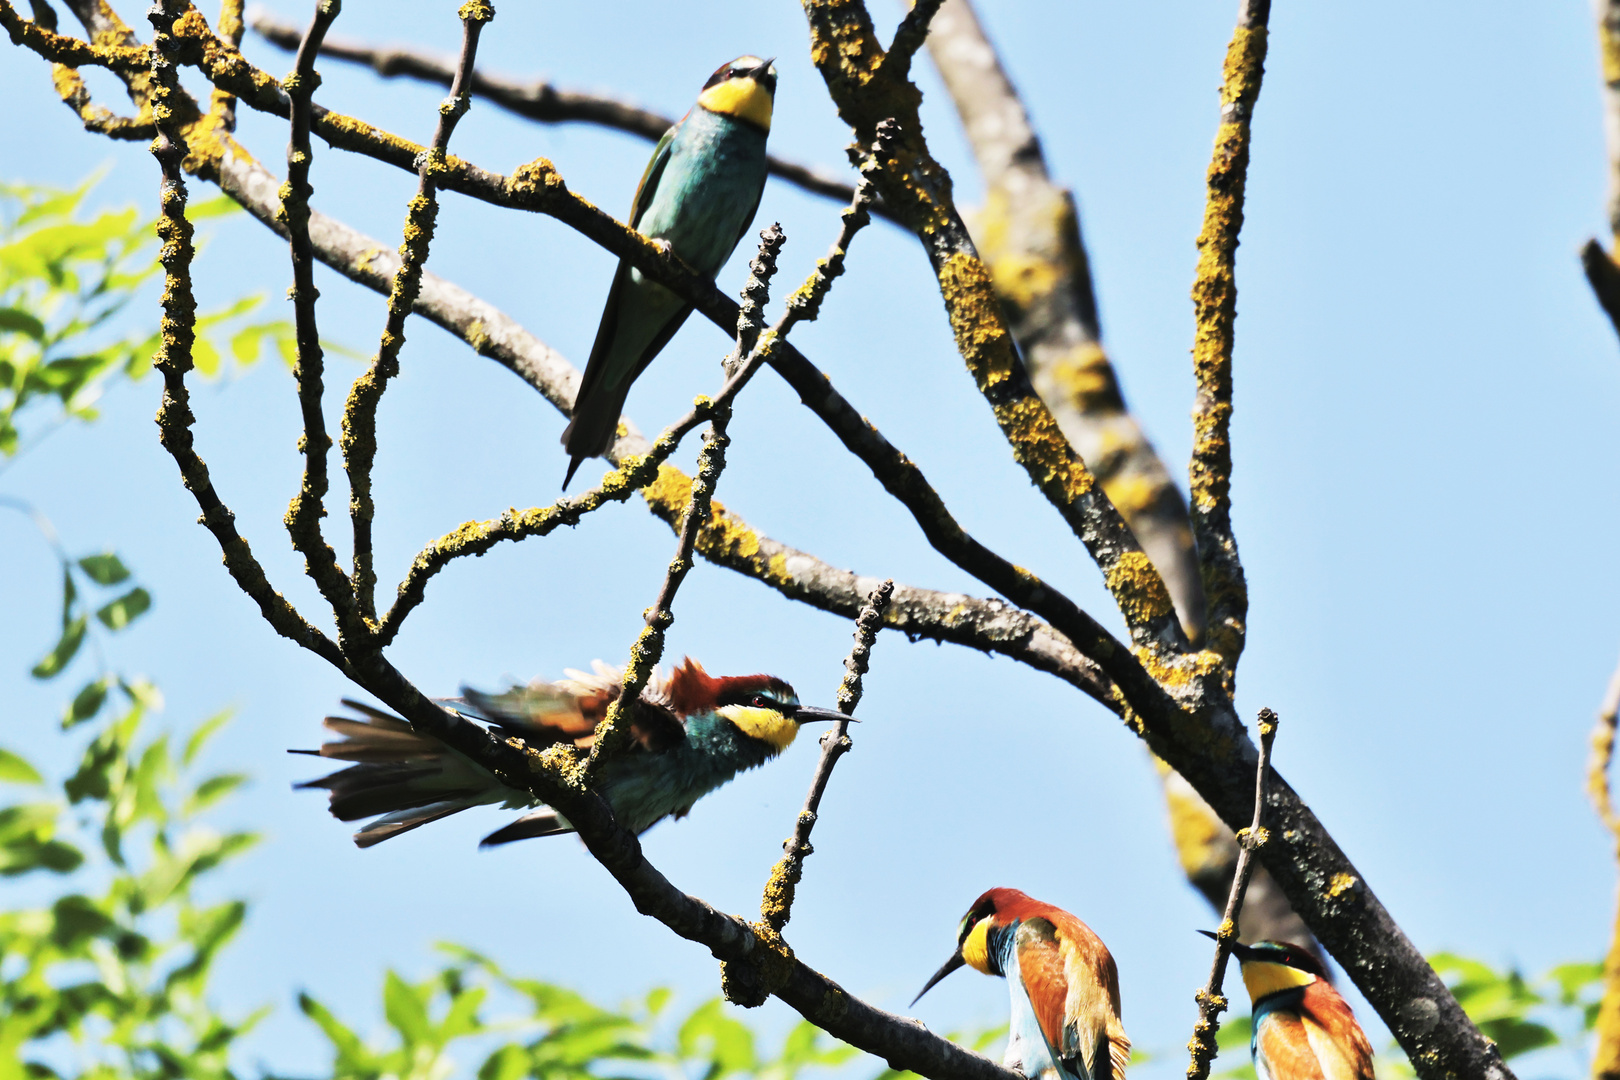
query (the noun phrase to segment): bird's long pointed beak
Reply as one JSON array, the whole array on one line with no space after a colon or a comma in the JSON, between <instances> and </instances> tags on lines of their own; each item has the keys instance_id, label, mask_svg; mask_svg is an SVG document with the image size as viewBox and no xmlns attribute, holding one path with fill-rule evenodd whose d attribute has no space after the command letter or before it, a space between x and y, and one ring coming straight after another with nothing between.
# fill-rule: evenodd
<instances>
[{"instance_id":1,"label":"bird's long pointed beak","mask_svg":"<svg viewBox=\"0 0 1620 1080\"><path fill-rule=\"evenodd\" d=\"M1235 941L1229 945L1229 951L1241 961L1252 958L1252 952L1249 947L1239 942ZM1212 940L1219 940L1217 933L1205 930L1196 931Z\"/></svg>"},{"instance_id":2,"label":"bird's long pointed beak","mask_svg":"<svg viewBox=\"0 0 1620 1080\"><path fill-rule=\"evenodd\" d=\"M944 978L959 968L965 966L965 961L959 948L952 956L928 981L908 1007L914 1006L919 999L930 989Z\"/></svg>"},{"instance_id":3,"label":"bird's long pointed beak","mask_svg":"<svg viewBox=\"0 0 1620 1080\"><path fill-rule=\"evenodd\" d=\"M856 723L855 718L843 714L835 710L801 706L794 712L794 719L800 724L812 722L835 722L848 720Z\"/></svg>"},{"instance_id":4,"label":"bird's long pointed beak","mask_svg":"<svg viewBox=\"0 0 1620 1080\"><path fill-rule=\"evenodd\" d=\"M775 58L771 57L764 60L763 62L747 72L747 76L752 78L759 79L763 78L768 72Z\"/></svg>"}]
</instances>

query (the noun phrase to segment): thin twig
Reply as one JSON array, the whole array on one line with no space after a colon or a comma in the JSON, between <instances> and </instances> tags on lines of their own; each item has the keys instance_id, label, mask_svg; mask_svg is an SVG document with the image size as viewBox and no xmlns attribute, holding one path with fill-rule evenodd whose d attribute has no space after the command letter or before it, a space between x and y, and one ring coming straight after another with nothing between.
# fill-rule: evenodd
<instances>
[{"instance_id":1,"label":"thin twig","mask_svg":"<svg viewBox=\"0 0 1620 1080\"><path fill-rule=\"evenodd\" d=\"M474 69L471 92L514 114L541 123L581 122L616 130L657 142L676 119L637 106L625 99L559 88L544 80L523 81ZM330 39L322 44L322 56L363 65L385 78L404 77L448 87L453 80L454 66L429 53L401 46L375 46L348 40ZM810 193L847 203L853 196L852 186L818 169L770 155L766 158L769 173ZM249 12L251 27L269 43L290 51L298 47L300 29L260 6ZM872 206L872 213L893 220L893 215L879 203Z\"/></svg>"},{"instance_id":2,"label":"thin twig","mask_svg":"<svg viewBox=\"0 0 1620 1080\"><path fill-rule=\"evenodd\" d=\"M1235 255L1243 220L1245 183L1249 158L1252 114L1260 91L1267 45L1270 0L1242 0L1238 22L1226 55L1221 96L1221 120L1207 177L1207 199L1202 229L1197 240L1199 255L1192 293L1196 319L1193 360L1197 389L1194 411L1194 445L1190 466L1190 510L1206 599L1207 645L1233 667L1243 649L1248 598L1230 514L1233 331L1236 313Z\"/></svg>"},{"instance_id":3,"label":"thin twig","mask_svg":"<svg viewBox=\"0 0 1620 1080\"><path fill-rule=\"evenodd\" d=\"M216 27L218 35L233 46L239 48L246 29L244 18L244 0L221 0L221 8ZM219 117L225 131L234 131L236 124L236 96L226 91L216 88L211 91L209 112ZM298 47L300 40L295 37L294 48Z\"/></svg>"},{"instance_id":4,"label":"thin twig","mask_svg":"<svg viewBox=\"0 0 1620 1080\"><path fill-rule=\"evenodd\" d=\"M181 134L171 125L180 93L172 27L183 12L184 0L164 0L152 9L151 18L156 31L151 52L152 112L158 133L151 150L163 170L157 231L162 244L159 257L165 273L161 337L154 363L163 378L164 391L157 417L160 442L178 464L183 481L202 511L202 521L220 545L228 571L277 632L306 647L346 672L347 664L337 645L314 628L271 586L248 545L234 527L234 516L214 489L206 466L194 448L189 393L183 378L192 367L196 307L190 279L193 227L185 215L187 195L181 164L188 150Z\"/></svg>"},{"instance_id":5,"label":"thin twig","mask_svg":"<svg viewBox=\"0 0 1620 1080\"><path fill-rule=\"evenodd\" d=\"M624 671L620 691L598 727L596 738L583 767L583 778L588 782L599 762L615 754L631 735L627 718L662 655L665 633L673 621L673 600L692 565L698 534L709 519L713 491L724 468L731 407L729 398L711 410L710 426L690 490L690 498L674 557L670 562L654 605L645 612L646 624L633 647ZM757 347L761 328L759 315L768 299L770 281L776 271L777 257L786 238L777 224L762 231L759 251L750 264L750 274L743 288L745 303L739 307L735 346L724 366L732 396L741 386L738 377Z\"/></svg>"},{"instance_id":6,"label":"thin twig","mask_svg":"<svg viewBox=\"0 0 1620 1080\"><path fill-rule=\"evenodd\" d=\"M797 885L801 880L804 859L813 853L810 837L818 816L820 803L838 759L852 748L848 721L844 720L820 739L822 751L803 808L797 817L793 835L784 844L784 857L772 870L763 894L761 912L764 923L780 934L789 921ZM890 578L872 591L857 620L852 650L845 663L846 673L838 691L837 708L845 717L852 716L862 694L861 678L868 669L869 656L894 589L894 582Z\"/></svg>"},{"instance_id":7,"label":"thin twig","mask_svg":"<svg viewBox=\"0 0 1620 1080\"><path fill-rule=\"evenodd\" d=\"M1194 995L1199 1007L1199 1019L1195 1025L1193 1038L1188 1045L1192 1058L1186 1074L1189 1080L1207 1080L1210 1064L1216 1053L1216 1037L1220 1024L1219 1015L1229 1003L1221 993L1231 946L1238 939L1238 922L1251 873L1253 852L1267 842L1268 834L1262 823L1265 805L1267 774L1278 718L1270 709L1262 709L1258 715L1259 749L1255 780L1254 810L1252 824L1237 835L1241 850L1221 924L1215 934L1216 948L1208 983Z\"/></svg>"},{"instance_id":8,"label":"thin twig","mask_svg":"<svg viewBox=\"0 0 1620 1080\"><path fill-rule=\"evenodd\" d=\"M404 325L419 290L423 264L427 260L437 215L437 177L443 167L448 143L458 121L470 106L469 84L481 30L494 16L493 6L485 0L468 0L457 12L464 26L461 50L449 97L439 105L439 118L429 149L415 164L419 178L418 192L409 203L401 253L402 261L389 296L387 319L378 350L368 370L355 381L344 409L341 441L350 488L350 506L353 535L353 588L360 616L368 621L375 621L375 574L372 545L372 469L376 452L376 413L387 382L398 372L398 355L404 341Z\"/></svg>"},{"instance_id":9,"label":"thin twig","mask_svg":"<svg viewBox=\"0 0 1620 1080\"><path fill-rule=\"evenodd\" d=\"M295 70L283 81L292 102L287 162L287 181L282 192L280 219L287 230L294 282L290 294L294 307L296 358L294 374L301 414L304 467L300 490L291 501L284 520L294 548L305 557L305 569L335 613L340 644L347 650L364 639L366 628L359 616L352 583L323 535L321 521L326 512L323 503L329 489L328 454L331 444L323 411L323 359L315 308L319 293L314 283L314 256L309 231L311 185L309 179L312 155L310 136L311 99L321 80L314 66L320 43L341 9L341 0L320 0L296 55Z\"/></svg>"}]
</instances>

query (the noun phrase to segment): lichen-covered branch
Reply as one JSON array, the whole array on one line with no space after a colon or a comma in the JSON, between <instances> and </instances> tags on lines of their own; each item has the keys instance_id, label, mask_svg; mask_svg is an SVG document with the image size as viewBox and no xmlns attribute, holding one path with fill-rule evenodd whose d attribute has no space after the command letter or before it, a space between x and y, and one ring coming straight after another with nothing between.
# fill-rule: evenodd
<instances>
[{"instance_id":1,"label":"lichen-covered branch","mask_svg":"<svg viewBox=\"0 0 1620 1080\"><path fill-rule=\"evenodd\" d=\"M582 122L617 130L656 142L676 120L614 97L559 88L544 80L521 81L474 69L471 93L513 114L542 123ZM321 55L365 66L384 78L403 77L448 87L453 79L454 66L429 53L399 46L376 46L333 38L323 44ZM772 175L811 193L847 203L854 192L849 184L815 168L768 155L767 168ZM300 37L298 28L261 8L254 12L251 27L269 43L290 51L297 48ZM877 203L870 209L880 216L891 217L885 207Z\"/></svg>"},{"instance_id":2,"label":"lichen-covered branch","mask_svg":"<svg viewBox=\"0 0 1620 1080\"><path fill-rule=\"evenodd\" d=\"M1190 495L1193 531L1201 564L1207 612L1207 644L1234 669L1243 647L1247 609L1247 591L1230 517L1232 378L1233 331L1236 313L1235 256L1243 218L1252 115L1260 91L1266 48L1270 0L1242 0L1238 22L1226 55L1221 92L1221 120L1207 177L1207 196L1203 225L1197 241L1199 255L1192 293L1196 320L1193 359L1197 388L1194 410L1194 444L1190 468Z\"/></svg>"},{"instance_id":3,"label":"lichen-covered branch","mask_svg":"<svg viewBox=\"0 0 1620 1080\"><path fill-rule=\"evenodd\" d=\"M841 115L862 145L875 145L880 167L873 175L883 199L919 237L933 267L959 351L1017 459L1036 488L1058 510L1097 563L1137 646L1174 653L1188 647L1164 582L1089 469L1073 449L1033 387L1016 353L989 270L981 259L954 204L949 173L930 155L918 113L920 93L908 78L909 63L888 63L862 0L802 0L811 35L811 55Z\"/></svg>"},{"instance_id":4,"label":"lichen-covered branch","mask_svg":"<svg viewBox=\"0 0 1620 1080\"><path fill-rule=\"evenodd\" d=\"M308 624L269 583L261 567L234 526L234 516L215 491L205 464L195 450L191 428L194 421L184 377L192 368L196 308L189 271L194 254L192 226L185 214L187 195L181 163L187 153L184 138L176 126L176 99L180 94L171 29L182 5L176 0L167 0L153 9L152 20L158 31L151 52L151 107L158 134L152 150L162 169L157 232L162 243L159 259L164 271L160 346L153 360L165 385L157 418L160 442L177 463L184 483L199 504L203 523L219 542L227 569L275 630L346 670L346 665L336 645Z\"/></svg>"},{"instance_id":5,"label":"lichen-covered branch","mask_svg":"<svg viewBox=\"0 0 1620 1080\"><path fill-rule=\"evenodd\" d=\"M461 51L449 97L439 106L439 118L430 146L416 165L419 177L418 191L408 205L400 265L388 298L386 325L370 367L355 381L344 409L341 442L350 489L350 508L353 537L353 590L360 617L374 623L376 573L373 565L372 524L374 509L371 487L372 468L376 452L376 411L388 381L398 372L398 354L404 342L404 326L420 286L422 268L427 259L437 215L437 172L442 168L451 134L470 104L470 80L482 27L494 17L493 6L485 0L467 0L458 12L463 24Z\"/></svg>"},{"instance_id":6,"label":"lichen-covered branch","mask_svg":"<svg viewBox=\"0 0 1620 1080\"><path fill-rule=\"evenodd\" d=\"M1091 273L1073 194L1050 177L1040 142L1021 99L968 0L946 0L932 21L927 46L956 108L986 186L985 206L965 216L977 249L989 271L1034 386L1064 434L1110 498L1165 581L1187 636L1196 643L1203 633L1203 595L1186 506L1180 491L1125 403L1112 365L1103 347Z\"/></svg>"},{"instance_id":7,"label":"lichen-covered branch","mask_svg":"<svg viewBox=\"0 0 1620 1080\"><path fill-rule=\"evenodd\" d=\"M801 881L804 860L814 852L809 840L819 814L819 807L837 760L852 748L848 720L843 720L821 737L820 745L822 749L803 808L796 818L794 832L784 843L784 857L773 868L762 896L761 915L764 923L779 934L789 922L797 884ZM846 673L837 695L837 708L846 718L852 715L862 695L862 678L868 669L870 652L883 622L883 616L895 588L891 578L873 590L857 618L852 650L845 663Z\"/></svg>"},{"instance_id":8,"label":"lichen-covered branch","mask_svg":"<svg viewBox=\"0 0 1620 1080\"><path fill-rule=\"evenodd\" d=\"M1620 666L1610 677L1591 738L1593 754L1588 773L1588 792L1599 818L1615 839L1617 855L1620 855L1620 817L1614 808L1610 775L1614 754L1617 723L1620 719ZM1604 963L1603 992L1595 1025L1598 1039L1593 1058L1592 1073L1595 1080L1620 1080L1620 907L1617 907L1616 921Z\"/></svg>"},{"instance_id":9,"label":"lichen-covered branch","mask_svg":"<svg viewBox=\"0 0 1620 1080\"><path fill-rule=\"evenodd\" d=\"M1215 1056L1220 1013L1229 1005L1222 991L1231 944L1239 938L1238 924L1250 878L1253 852L1265 844L1268 832L1263 827L1267 773L1278 717L1269 709L1262 709L1257 720L1260 741L1256 771L1253 819L1250 826L1236 837L1241 849L1220 925L1214 935L1216 948L1208 981L1194 996L1200 1011L1189 1046L1191 1061L1186 1074L1189 1080L1207 1080L1211 1062Z\"/></svg>"},{"instance_id":10,"label":"lichen-covered branch","mask_svg":"<svg viewBox=\"0 0 1620 1080\"><path fill-rule=\"evenodd\" d=\"M1278 839L1260 857L1308 923L1380 1013L1425 1078L1453 1074L1498 1078L1510 1077L1493 1045L1483 1038L1316 818L1282 778L1276 777L1267 794L1268 818ZM1141 661L1154 685L1150 694L1102 678L1088 682L1094 692L1194 786L1229 824L1243 825L1251 811L1255 751L1231 707L1221 666L1212 653L1172 660L1145 649ZM677 261L570 193L545 162L525 167L502 193L503 179L448 158L446 187L459 182L498 203L551 213L624 256L659 283L670 282L715 320L737 308L726 300L714 304ZM994 1066L958 1051L912 1027L897 1031L885 1015L848 1001L835 986L773 950L767 982L788 1002L838 1036L929 1075L959 1065L967 1075L1007 1077ZM949 598L898 588L886 625L1007 653L1086 687L1086 663L1037 620L991 601L973 601L960 611L940 608ZM463 337L480 353L507 363L559 405L570 400L578 373L491 306L425 273L417 309ZM724 564L747 568L771 560L756 576L788 595L853 615L868 588L855 590L857 579L752 533L716 506L697 548ZM193 106L190 121L177 106L173 120L191 142L182 167L214 180L273 228L277 182ZM318 257L373 289L385 289L399 262L380 245L314 214L309 227ZM644 861L627 865L590 822L590 808L565 792L556 797L593 849L647 910L656 903L636 891L650 886ZM381 656L371 652L351 676L416 723L431 724L419 695L389 681ZM703 908L674 908L659 917L690 937L712 931L731 948L753 939L736 920L704 922ZM665 515L690 494L687 480L666 465L647 492L649 504ZM176 26L182 45L206 64L211 33L193 11ZM357 127L358 139L386 161L408 143ZM220 54L255 93L251 70ZM286 98L270 79L270 98Z\"/></svg>"},{"instance_id":11,"label":"lichen-covered branch","mask_svg":"<svg viewBox=\"0 0 1620 1080\"><path fill-rule=\"evenodd\" d=\"M294 330L297 353L294 372L302 423L299 445L305 460L299 493L292 498L284 520L295 550L304 556L306 571L334 612L340 643L346 650L364 640L367 628L360 619L352 585L323 534L324 500L329 490L328 453L331 443L323 412L323 359L315 308L319 293L314 284L314 255L309 233L311 182L310 104L320 80L314 66L321 40L341 10L340 0L321 0L298 49L294 70L284 82L292 102L286 183L282 186L280 219L288 234L293 277Z\"/></svg>"},{"instance_id":12,"label":"lichen-covered branch","mask_svg":"<svg viewBox=\"0 0 1620 1080\"><path fill-rule=\"evenodd\" d=\"M601 721L583 770L587 783L602 760L622 750L630 735L630 722L626 719L662 656L665 633L674 620L673 607L675 596L692 566L698 534L710 516L713 491L724 468L732 398L742 385L737 377L759 344L762 311L769 298L769 286L785 236L777 224L760 233L760 245L743 288L745 303L739 307L735 348L724 364L729 392L710 409L710 426L689 491L688 502L674 558L670 561L656 601L645 613L645 625L631 649L630 658L623 671L621 689Z\"/></svg>"}]
</instances>

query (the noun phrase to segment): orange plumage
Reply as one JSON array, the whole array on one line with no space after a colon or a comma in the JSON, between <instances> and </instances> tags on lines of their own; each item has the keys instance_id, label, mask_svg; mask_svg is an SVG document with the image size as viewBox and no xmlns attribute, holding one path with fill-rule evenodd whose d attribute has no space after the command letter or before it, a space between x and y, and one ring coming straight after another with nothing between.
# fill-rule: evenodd
<instances>
[{"instance_id":1,"label":"orange plumage","mask_svg":"<svg viewBox=\"0 0 1620 1080\"><path fill-rule=\"evenodd\" d=\"M1031 1077L1046 1080L1123 1080L1131 1046L1120 1019L1120 999L1117 969L1108 949L1086 924L1068 912L1012 889L998 888L983 893L961 922L957 951L925 987L923 991L963 964L1007 978L1013 1006L1005 1064Z\"/></svg>"},{"instance_id":2,"label":"orange plumage","mask_svg":"<svg viewBox=\"0 0 1620 1080\"><path fill-rule=\"evenodd\" d=\"M1241 961L1243 978L1253 1004L1251 1052L1260 1080L1373 1080L1372 1047L1347 1002L1326 979L1326 972L1309 951L1291 944L1269 941L1251 945L1234 944L1232 953Z\"/></svg>"}]
</instances>

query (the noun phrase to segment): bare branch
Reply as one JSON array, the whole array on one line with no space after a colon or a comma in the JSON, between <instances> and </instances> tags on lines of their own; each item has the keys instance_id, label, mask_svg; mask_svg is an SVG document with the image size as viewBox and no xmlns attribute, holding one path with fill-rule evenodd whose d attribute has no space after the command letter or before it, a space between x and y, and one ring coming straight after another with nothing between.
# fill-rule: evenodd
<instances>
[{"instance_id":1,"label":"bare branch","mask_svg":"<svg viewBox=\"0 0 1620 1080\"><path fill-rule=\"evenodd\" d=\"M873 174L883 198L919 237L934 269L958 349L1018 461L1036 487L1061 515L1097 563L1137 646L1168 653L1184 651L1188 646L1162 578L1086 465L1074 451L1034 389L1014 347L989 271L979 256L952 199L951 176L930 154L917 110L921 94L903 74L886 65L868 12L860 0L803 0L812 38L811 52L836 105L862 145L875 145L879 169Z\"/></svg>"},{"instance_id":2,"label":"bare branch","mask_svg":"<svg viewBox=\"0 0 1620 1080\"><path fill-rule=\"evenodd\" d=\"M287 156L287 183L283 186L280 218L288 234L294 283L292 289L297 356L294 373L303 428L299 442L305 459L300 491L292 498L284 520L294 548L304 556L306 571L334 612L340 644L346 650L363 641L367 631L356 602L352 583L339 565L336 554L323 536L321 521L326 512L323 503L329 489L328 454L331 443L323 412L323 356L314 306L319 294L314 283L314 256L309 231L311 185L309 180L312 152L310 141L311 98L321 79L313 66L322 39L341 10L340 0L321 0L296 55L295 69L284 82L291 100L291 127Z\"/></svg>"},{"instance_id":3,"label":"bare branch","mask_svg":"<svg viewBox=\"0 0 1620 1080\"><path fill-rule=\"evenodd\" d=\"M191 427L194 420L184 379L192 364L196 312L190 277L193 229L185 214L187 194L181 163L186 154L185 140L171 119L179 112L175 100L181 95L175 64L175 42L169 31L180 13L178 0L167 0L153 9L152 18L159 31L151 51L153 115L159 132L152 149L163 171L157 231L162 242L160 260L165 272L161 341L154 362L164 381L164 393L157 417L160 442L178 464L185 486L191 491L202 512L202 522L218 540L229 572L275 630L347 671L347 665L336 645L306 622L270 584L246 542L235 529L234 516L215 492L206 466L194 448Z\"/></svg>"},{"instance_id":4,"label":"bare branch","mask_svg":"<svg viewBox=\"0 0 1620 1080\"><path fill-rule=\"evenodd\" d=\"M1229 1004L1222 991L1231 944L1239 938L1238 923L1250 877L1253 852L1265 844L1268 835L1262 825L1267 774L1278 718L1270 709L1261 709L1257 723L1260 739L1256 771L1253 819L1251 825L1236 836L1241 850L1220 926L1215 933L1216 947L1209 980L1195 996L1200 1013L1189 1047L1192 1059L1186 1074L1189 1080L1207 1080L1210 1064L1216 1053L1216 1037L1220 1024L1219 1015Z\"/></svg>"},{"instance_id":5,"label":"bare branch","mask_svg":"<svg viewBox=\"0 0 1620 1080\"><path fill-rule=\"evenodd\" d=\"M369 622L375 621L375 571L373 566L371 473L376 451L376 411L388 380L398 372L398 353L404 342L404 323L414 304L437 218L437 173L442 169L452 131L470 104L469 84L481 29L494 15L492 6L483 0L468 0L458 12L464 26L461 51L450 95L439 107L439 119L429 148L415 164L419 175L418 194L409 202L400 262L388 300L388 315L378 350L368 370L355 381L344 409L341 443L350 487L350 507L353 536L353 589L360 616Z\"/></svg>"},{"instance_id":6,"label":"bare branch","mask_svg":"<svg viewBox=\"0 0 1620 1080\"><path fill-rule=\"evenodd\" d=\"M1198 239L1199 258L1192 293L1197 324L1192 352L1198 389L1194 407L1194 446L1190 468L1191 515L1202 571L1207 610L1208 645L1234 667L1243 649L1248 601L1245 581L1230 518L1232 375L1233 326L1236 312L1235 255L1241 228L1252 115L1260 89L1266 50L1270 0L1242 0L1238 23L1226 56L1221 94L1222 117L1207 178L1207 198L1203 226Z\"/></svg>"},{"instance_id":7,"label":"bare branch","mask_svg":"<svg viewBox=\"0 0 1620 1080\"><path fill-rule=\"evenodd\" d=\"M1034 386L1066 437L1096 477L1164 579L1187 637L1196 643L1203 633L1203 594L1185 500L1141 428L1126 406L1112 365L1102 345L1092 278L1073 194L1049 176L1042 147L1025 108L968 0L946 0L932 24L927 46L958 112L987 189L985 206L966 217L976 245L989 271Z\"/></svg>"},{"instance_id":8,"label":"bare branch","mask_svg":"<svg viewBox=\"0 0 1620 1080\"><path fill-rule=\"evenodd\" d=\"M789 922L797 884L802 880L803 861L814 852L809 839L818 817L820 803L838 759L852 748L848 723L845 719L820 739L821 753L803 808L796 819L794 833L784 843L784 857L774 867L765 887L761 905L762 920L779 934ZM861 678L868 669L869 656L894 589L894 582L890 578L873 590L857 619L852 650L845 663L846 673L837 696L838 710L846 717L852 716L862 694Z\"/></svg>"},{"instance_id":9,"label":"bare branch","mask_svg":"<svg viewBox=\"0 0 1620 1080\"><path fill-rule=\"evenodd\" d=\"M472 93L513 114L542 123L581 122L614 129L655 142L675 123L675 119L609 96L558 88L544 80L521 81L480 70L473 71ZM323 44L321 55L369 67L384 78L403 77L449 87L453 78L453 66L430 53L400 46L373 46L349 40L331 39ZM768 155L766 164L770 174L813 194L847 202L853 197L853 187L819 169ZM260 6L248 12L252 29L270 43L289 51L297 48L300 33L297 27ZM871 212L886 218L894 218L885 207L875 201Z\"/></svg>"}]
</instances>

